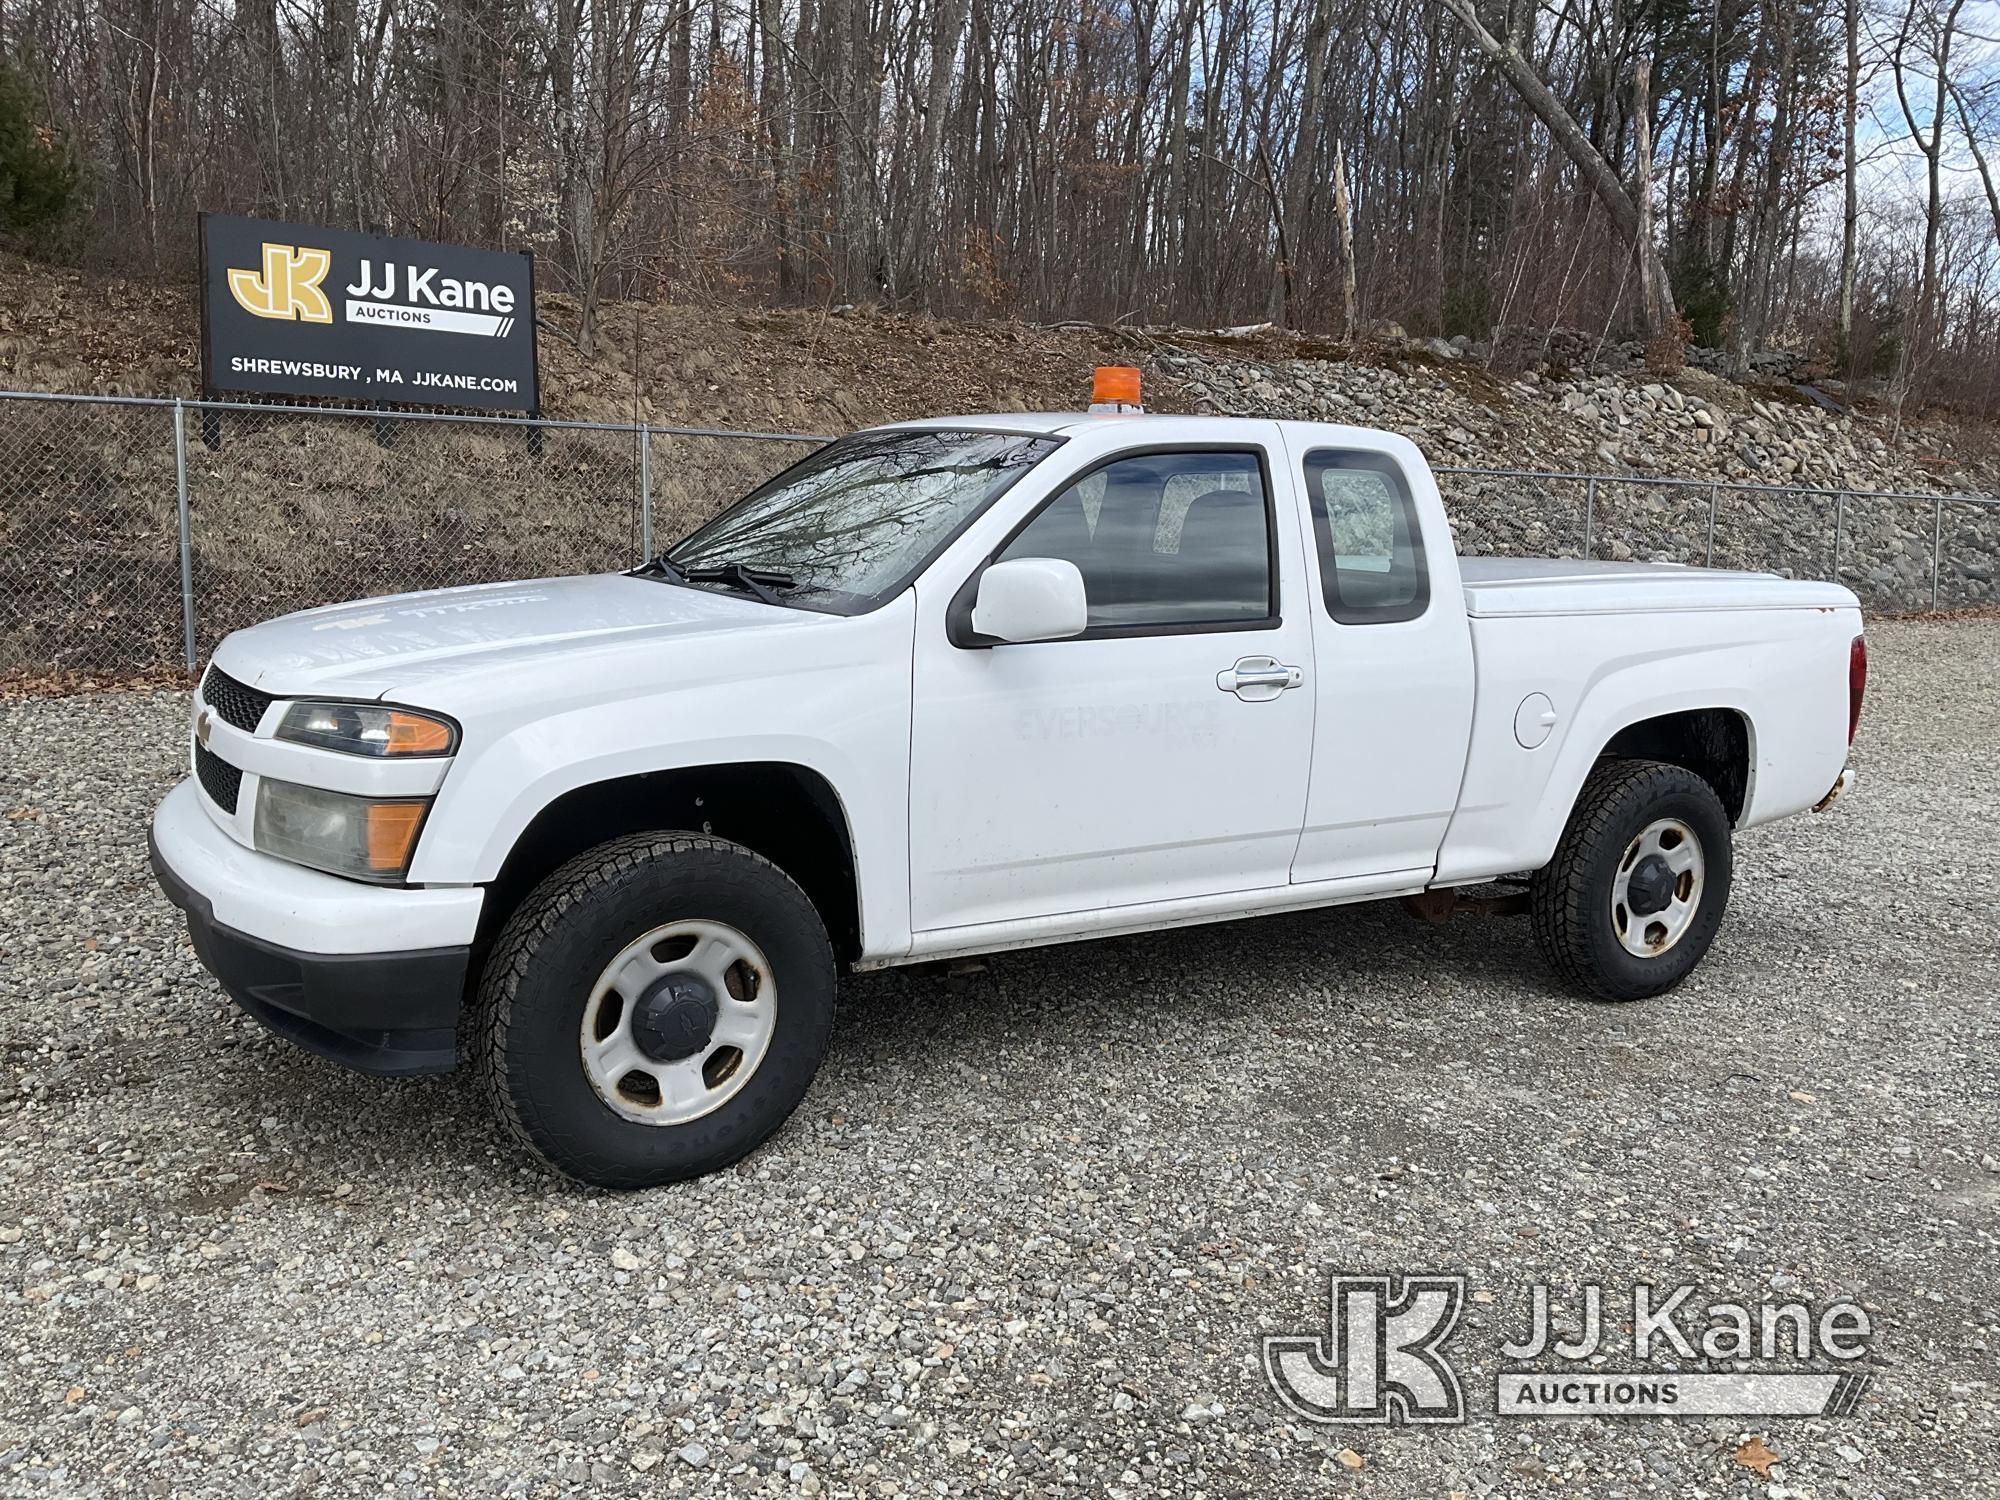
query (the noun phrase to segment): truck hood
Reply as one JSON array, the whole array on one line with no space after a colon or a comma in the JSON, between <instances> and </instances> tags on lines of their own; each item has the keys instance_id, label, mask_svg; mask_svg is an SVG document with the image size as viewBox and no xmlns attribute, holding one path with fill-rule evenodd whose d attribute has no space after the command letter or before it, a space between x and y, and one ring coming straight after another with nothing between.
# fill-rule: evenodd
<instances>
[{"instance_id":1,"label":"truck hood","mask_svg":"<svg viewBox=\"0 0 2000 1500\"><path fill-rule=\"evenodd\" d=\"M321 691L347 697L381 697L445 675L505 668L554 652L806 625L829 617L768 605L750 598L617 573L462 587L368 599L289 614L232 634L217 649L213 662L231 677L280 696Z\"/></svg>"}]
</instances>

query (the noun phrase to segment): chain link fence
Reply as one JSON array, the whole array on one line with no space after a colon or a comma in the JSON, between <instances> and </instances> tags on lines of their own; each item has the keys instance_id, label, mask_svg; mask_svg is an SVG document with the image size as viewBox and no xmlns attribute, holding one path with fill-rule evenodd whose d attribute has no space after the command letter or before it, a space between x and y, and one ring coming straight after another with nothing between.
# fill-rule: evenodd
<instances>
[{"instance_id":1,"label":"chain link fence","mask_svg":"<svg viewBox=\"0 0 2000 1500\"><path fill-rule=\"evenodd\" d=\"M228 631L293 609L376 594L633 566L826 439L810 435L155 399L0 393L0 674L117 673L191 667ZM1877 608L1913 609L1989 602L2000 554L2000 505L1977 497L1826 491L1615 476L1453 468L1438 476L1462 551L1693 562L1841 580Z\"/></svg>"},{"instance_id":2,"label":"chain link fence","mask_svg":"<svg viewBox=\"0 0 2000 1500\"><path fill-rule=\"evenodd\" d=\"M2000 501L1978 496L1772 486L1730 482L1474 468L1445 468L1436 472L1461 552L1682 563L1839 581L1873 609L1911 611L1984 604L2000 598L1993 585L2000 563Z\"/></svg>"},{"instance_id":3,"label":"chain link fence","mask_svg":"<svg viewBox=\"0 0 2000 1500\"><path fill-rule=\"evenodd\" d=\"M816 446L824 438L661 427L208 402L0 394L0 674L108 673L192 666L230 631L288 611L340 600L466 584L627 568Z\"/></svg>"}]
</instances>

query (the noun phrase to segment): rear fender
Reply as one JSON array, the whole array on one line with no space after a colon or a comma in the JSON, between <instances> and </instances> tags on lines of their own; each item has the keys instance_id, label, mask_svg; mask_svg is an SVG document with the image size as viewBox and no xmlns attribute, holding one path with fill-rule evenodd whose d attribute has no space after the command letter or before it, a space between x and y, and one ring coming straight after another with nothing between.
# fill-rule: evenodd
<instances>
[{"instance_id":1,"label":"rear fender","mask_svg":"<svg viewBox=\"0 0 2000 1500\"><path fill-rule=\"evenodd\" d=\"M1846 642L1854 631L1821 610L1691 612L1642 616L1474 619L1473 627L1480 682L1466 780L1439 858L1438 883L1458 883L1542 867L1554 852L1586 776L1621 730L1646 720L1687 710L1724 708L1745 722L1750 761L1739 829L1810 808L1836 779L1846 755ZM1516 738L1516 711L1535 692L1548 696L1558 716L1555 728L1541 745L1525 749Z\"/></svg>"}]
</instances>

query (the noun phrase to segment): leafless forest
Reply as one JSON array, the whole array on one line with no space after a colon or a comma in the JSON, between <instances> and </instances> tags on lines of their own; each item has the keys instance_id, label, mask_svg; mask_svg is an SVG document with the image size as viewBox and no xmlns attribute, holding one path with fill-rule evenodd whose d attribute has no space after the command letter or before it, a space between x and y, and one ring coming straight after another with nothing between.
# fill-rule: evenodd
<instances>
[{"instance_id":1,"label":"leafless forest","mask_svg":"<svg viewBox=\"0 0 2000 1500\"><path fill-rule=\"evenodd\" d=\"M575 294L574 334L587 351L604 302L627 296L885 304L957 315L1219 324L1265 321L1343 336L1389 320L1418 335L1574 326L1650 337L1668 362L1683 343L1806 348L1885 389L1993 410L2000 367L1999 10L1990 0L1543 0L688 0L0 0L0 42L37 151L73 177L74 209L25 234L44 254L163 277L191 272L196 209L226 209L537 250L546 282Z\"/></svg>"}]
</instances>

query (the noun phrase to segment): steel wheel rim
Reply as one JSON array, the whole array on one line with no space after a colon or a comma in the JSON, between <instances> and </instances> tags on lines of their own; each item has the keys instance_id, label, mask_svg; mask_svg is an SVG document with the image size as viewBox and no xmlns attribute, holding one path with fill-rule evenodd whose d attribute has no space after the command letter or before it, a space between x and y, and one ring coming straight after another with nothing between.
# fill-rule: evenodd
<instances>
[{"instance_id":1,"label":"steel wheel rim","mask_svg":"<svg viewBox=\"0 0 2000 1500\"><path fill-rule=\"evenodd\" d=\"M699 919L660 924L622 948L601 971L584 1008L578 1037L584 1071L600 1100L622 1119L653 1126L679 1125L711 1113L739 1093L757 1072L775 1031L778 999L774 973L762 950L738 929L721 922ZM641 996L660 978L686 972L706 982L716 997L717 1013L709 1043L688 1058L659 1061L642 1050L631 1029Z\"/></svg>"},{"instance_id":2,"label":"steel wheel rim","mask_svg":"<svg viewBox=\"0 0 2000 1500\"><path fill-rule=\"evenodd\" d=\"M1658 958L1673 948L1690 930L1700 907L1705 884L1705 859L1698 835L1686 821L1671 817L1653 820L1631 841L1622 855L1612 886L1609 907L1613 931L1626 951L1640 958ZM1673 876L1666 906L1645 913L1636 908L1633 880L1649 859L1658 857Z\"/></svg>"}]
</instances>

